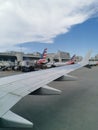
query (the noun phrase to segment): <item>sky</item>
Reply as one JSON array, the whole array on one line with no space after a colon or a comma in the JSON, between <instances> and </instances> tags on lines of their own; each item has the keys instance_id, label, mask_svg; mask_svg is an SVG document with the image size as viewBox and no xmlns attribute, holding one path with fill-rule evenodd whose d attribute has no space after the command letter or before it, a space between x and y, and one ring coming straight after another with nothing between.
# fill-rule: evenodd
<instances>
[{"instance_id":1,"label":"sky","mask_svg":"<svg viewBox=\"0 0 98 130\"><path fill-rule=\"evenodd\" d=\"M48 48L48 52L51 53L57 52L58 50L68 52L72 55L72 54L83 55L90 49L92 49L94 55L98 54L98 22L98 0L66 0L13 0L0 0L0 52L11 51L22 51L26 53L38 52L42 52L44 48Z\"/></svg>"}]
</instances>

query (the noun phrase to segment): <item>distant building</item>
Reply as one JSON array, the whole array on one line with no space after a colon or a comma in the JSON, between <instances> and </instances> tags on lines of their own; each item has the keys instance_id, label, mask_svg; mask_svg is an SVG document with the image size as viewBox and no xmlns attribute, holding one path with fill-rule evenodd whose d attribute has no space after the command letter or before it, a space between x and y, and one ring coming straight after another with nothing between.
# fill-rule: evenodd
<instances>
[{"instance_id":1,"label":"distant building","mask_svg":"<svg viewBox=\"0 0 98 130\"><path fill-rule=\"evenodd\" d=\"M26 54L22 52L21 52L9 51L11 52L6 52L0 53L0 61L7 61L16 62L20 62L24 60L36 60L40 59L41 55L41 53L37 52L35 52L31 54ZM68 52L59 51L56 53L48 53L47 56L47 60L50 62L54 62L52 61L59 62L64 62L69 60L70 58L70 53ZM81 61L82 57L81 56L77 56L76 59L77 61ZM97 54L96 57L98 58Z\"/></svg>"},{"instance_id":2,"label":"distant building","mask_svg":"<svg viewBox=\"0 0 98 130\"><path fill-rule=\"evenodd\" d=\"M70 59L70 53L61 51L56 52L58 53L48 53L47 55L47 59L51 61L49 62L54 62L52 61L58 62L62 62L66 61Z\"/></svg>"},{"instance_id":3,"label":"distant building","mask_svg":"<svg viewBox=\"0 0 98 130\"><path fill-rule=\"evenodd\" d=\"M97 60L98 62L98 54L96 55L95 56L95 60Z\"/></svg>"},{"instance_id":4,"label":"distant building","mask_svg":"<svg viewBox=\"0 0 98 130\"><path fill-rule=\"evenodd\" d=\"M0 53L0 61L10 61L15 62L13 61L17 60L17 56L14 54L12 53L14 52L3 52L5 53Z\"/></svg>"},{"instance_id":5,"label":"distant building","mask_svg":"<svg viewBox=\"0 0 98 130\"><path fill-rule=\"evenodd\" d=\"M29 60L36 60L40 58L40 55L36 54L38 55L32 54L25 54L22 52L16 52L12 51L10 52L6 52L0 53L0 61L12 61L10 62L20 61L28 59Z\"/></svg>"},{"instance_id":6,"label":"distant building","mask_svg":"<svg viewBox=\"0 0 98 130\"><path fill-rule=\"evenodd\" d=\"M76 56L76 62L78 62L82 61L83 57L81 56Z\"/></svg>"}]
</instances>

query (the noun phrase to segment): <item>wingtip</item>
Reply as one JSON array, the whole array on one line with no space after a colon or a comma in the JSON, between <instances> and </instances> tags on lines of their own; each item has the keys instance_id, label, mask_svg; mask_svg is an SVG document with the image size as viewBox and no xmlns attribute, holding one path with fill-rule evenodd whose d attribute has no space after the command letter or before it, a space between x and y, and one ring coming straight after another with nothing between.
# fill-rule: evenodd
<instances>
[{"instance_id":1,"label":"wingtip","mask_svg":"<svg viewBox=\"0 0 98 130\"><path fill-rule=\"evenodd\" d=\"M92 51L93 50L89 50L86 55L80 63L80 64L84 66L88 64Z\"/></svg>"},{"instance_id":2,"label":"wingtip","mask_svg":"<svg viewBox=\"0 0 98 130\"><path fill-rule=\"evenodd\" d=\"M33 123L16 114L10 111L9 111L4 115L3 116L1 119L2 127L12 127L25 128L33 128Z\"/></svg>"}]
</instances>

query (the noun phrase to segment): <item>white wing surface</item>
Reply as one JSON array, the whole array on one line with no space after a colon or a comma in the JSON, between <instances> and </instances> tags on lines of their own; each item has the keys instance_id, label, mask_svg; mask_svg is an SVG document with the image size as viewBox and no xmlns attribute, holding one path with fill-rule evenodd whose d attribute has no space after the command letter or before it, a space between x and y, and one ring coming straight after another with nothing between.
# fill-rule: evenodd
<instances>
[{"instance_id":1,"label":"white wing surface","mask_svg":"<svg viewBox=\"0 0 98 130\"><path fill-rule=\"evenodd\" d=\"M88 64L88 60L91 52L89 52L83 60L83 61L77 64L72 65L68 66L58 67L45 70L35 71L37 72L31 72L23 74L16 75L2 78L0 78L0 118L4 125L6 126L6 123L8 126L19 127L32 127L33 125L33 123L21 117L10 111L11 108L20 100L25 96L36 90L40 89L40 93L44 93L50 91L50 93L53 92L54 94L58 94L62 91L56 89L50 88L50 87L46 85L54 80L58 79L65 76L67 77L68 73L75 70L80 68L85 65ZM10 126L8 122L12 123L11 124Z\"/></svg>"}]
</instances>

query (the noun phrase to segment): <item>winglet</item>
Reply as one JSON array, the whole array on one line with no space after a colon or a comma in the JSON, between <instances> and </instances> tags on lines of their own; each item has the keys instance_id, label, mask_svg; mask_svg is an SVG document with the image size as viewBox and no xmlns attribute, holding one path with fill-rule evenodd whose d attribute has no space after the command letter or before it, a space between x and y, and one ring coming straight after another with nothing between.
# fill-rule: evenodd
<instances>
[{"instance_id":1,"label":"winglet","mask_svg":"<svg viewBox=\"0 0 98 130\"><path fill-rule=\"evenodd\" d=\"M81 64L83 66L87 65L89 61L90 55L91 57L92 50L88 51L88 52L81 62L78 63Z\"/></svg>"}]
</instances>

